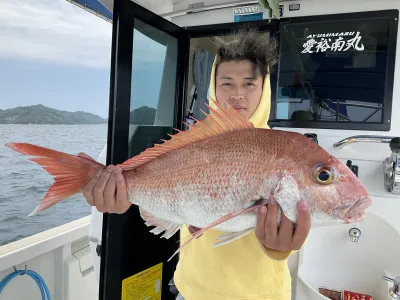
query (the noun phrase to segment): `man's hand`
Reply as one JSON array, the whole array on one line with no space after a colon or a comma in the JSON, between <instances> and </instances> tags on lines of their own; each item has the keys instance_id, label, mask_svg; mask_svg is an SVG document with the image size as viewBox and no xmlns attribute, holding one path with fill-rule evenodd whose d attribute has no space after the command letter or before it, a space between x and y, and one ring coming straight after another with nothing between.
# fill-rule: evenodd
<instances>
[{"instance_id":1,"label":"man's hand","mask_svg":"<svg viewBox=\"0 0 400 300\"><path fill-rule=\"evenodd\" d=\"M268 249L279 251L299 250L301 248L307 237L311 226L311 219L308 206L304 200L299 202L297 210L297 225L293 224L282 212L281 222L278 229L277 219L277 215L279 207L275 200L271 198L268 202L267 206L263 206L259 208L257 218L256 235L260 242Z\"/></svg>"},{"instance_id":2,"label":"man's hand","mask_svg":"<svg viewBox=\"0 0 400 300\"><path fill-rule=\"evenodd\" d=\"M83 194L89 204L96 207L99 212L106 213L113 213L122 214L126 212L132 204L128 201L127 197L126 184L125 179L119 166L110 165L104 170L99 170L96 174L83 189Z\"/></svg>"}]
</instances>

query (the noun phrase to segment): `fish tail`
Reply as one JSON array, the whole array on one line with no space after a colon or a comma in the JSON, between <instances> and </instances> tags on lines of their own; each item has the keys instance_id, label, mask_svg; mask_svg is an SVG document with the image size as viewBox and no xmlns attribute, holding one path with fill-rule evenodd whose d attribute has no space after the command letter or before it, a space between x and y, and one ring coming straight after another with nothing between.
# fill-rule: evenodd
<instances>
[{"instance_id":1,"label":"fish tail","mask_svg":"<svg viewBox=\"0 0 400 300\"><path fill-rule=\"evenodd\" d=\"M105 166L84 153L80 153L77 155L73 155L43 147L26 143L7 143L6 146L22 154L36 157L28 159L37 163L51 175L55 181L42 200L37 206L28 216L32 216L56 204L61 201L74 195L82 191L82 190L94 175L97 170L106 168Z\"/></svg>"}]
</instances>

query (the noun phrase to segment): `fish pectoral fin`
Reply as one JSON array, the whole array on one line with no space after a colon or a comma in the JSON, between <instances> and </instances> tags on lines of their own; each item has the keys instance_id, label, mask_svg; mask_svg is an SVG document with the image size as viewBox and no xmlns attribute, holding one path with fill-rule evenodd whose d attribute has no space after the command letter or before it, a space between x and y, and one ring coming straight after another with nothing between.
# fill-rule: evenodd
<instances>
[{"instance_id":1,"label":"fish pectoral fin","mask_svg":"<svg viewBox=\"0 0 400 300\"><path fill-rule=\"evenodd\" d=\"M139 211L142 218L145 222L145 225L150 226L154 226L156 227L149 231L157 236L159 234L163 232L165 233L160 237L168 239L174 235L181 227L181 224L177 224L172 222L159 219L139 206Z\"/></svg>"},{"instance_id":2,"label":"fish pectoral fin","mask_svg":"<svg viewBox=\"0 0 400 300\"><path fill-rule=\"evenodd\" d=\"M273 196L279 205L282 211L288 219L294 223L296 223L297 217L297 205L300 200L300 194L296 180L292 176L286 175L280 181L275 189ZM278 217L278 223L280 223L280 214Z\"/></svg>"},{"instance_id":3,"label":"fish pectoral fin","mask_svg":"<svg viewBox=\"0 0 400 300\"><path fill-rule=\"evenodd\" d=\"M254 228L250 228L239 232L225 233L217 237L218 242L213 245L212 248L215 248L220 246L225 245L238 239L243 237L253 231L254 231Z\"/></svg>"}]
</instances>

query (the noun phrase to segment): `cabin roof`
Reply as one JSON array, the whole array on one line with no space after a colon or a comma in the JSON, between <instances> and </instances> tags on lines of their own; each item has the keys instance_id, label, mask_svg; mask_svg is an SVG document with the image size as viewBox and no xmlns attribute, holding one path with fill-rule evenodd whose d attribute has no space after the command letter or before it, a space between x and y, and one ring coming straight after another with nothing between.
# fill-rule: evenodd
<instances>
[{"instance_id":1,"label":"cabin roof","mask_svg":"<svg viewBox=\"0 0 400 300\"><path fill-rule=\"evenodd\" d=\"M160 16L168 18L176 14L183 14L192 13L207 8L221 8L231 6L238 6L259 4L259 0L131 0L134 2ZM112 21L112 13L114 0L66 0L100 17L109 21Z\"/></svg>"}]
</instances>

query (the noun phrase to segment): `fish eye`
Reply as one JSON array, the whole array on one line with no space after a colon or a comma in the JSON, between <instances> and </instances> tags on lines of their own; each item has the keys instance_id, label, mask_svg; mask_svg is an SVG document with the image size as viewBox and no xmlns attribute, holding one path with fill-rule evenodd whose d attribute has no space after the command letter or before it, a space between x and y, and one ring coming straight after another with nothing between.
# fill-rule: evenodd
<instances>
[{"instance_id":1,"label":"fish eye","mask_svg":"<svg viewBox=\"0 0 400 300\"><path fill-rule=\"evenodd\" d=\"M324 182L329 180L331 176L332 175L328 172L324 170L320 172L318 176L319 176L319 180Z\"/></svg>"},{"instance_id":2,"label":"fish eye","mask_svg":"<svg viewBox=\"0 0 400 300\"><path fill-rule=\"evenodd\" d=\"M325 166L319 166L315 169L314 173L314 177L317 182L321 184L329 184L333 181L334 177L334 173L329 167Z\"/></svg>"}]
</instances>

